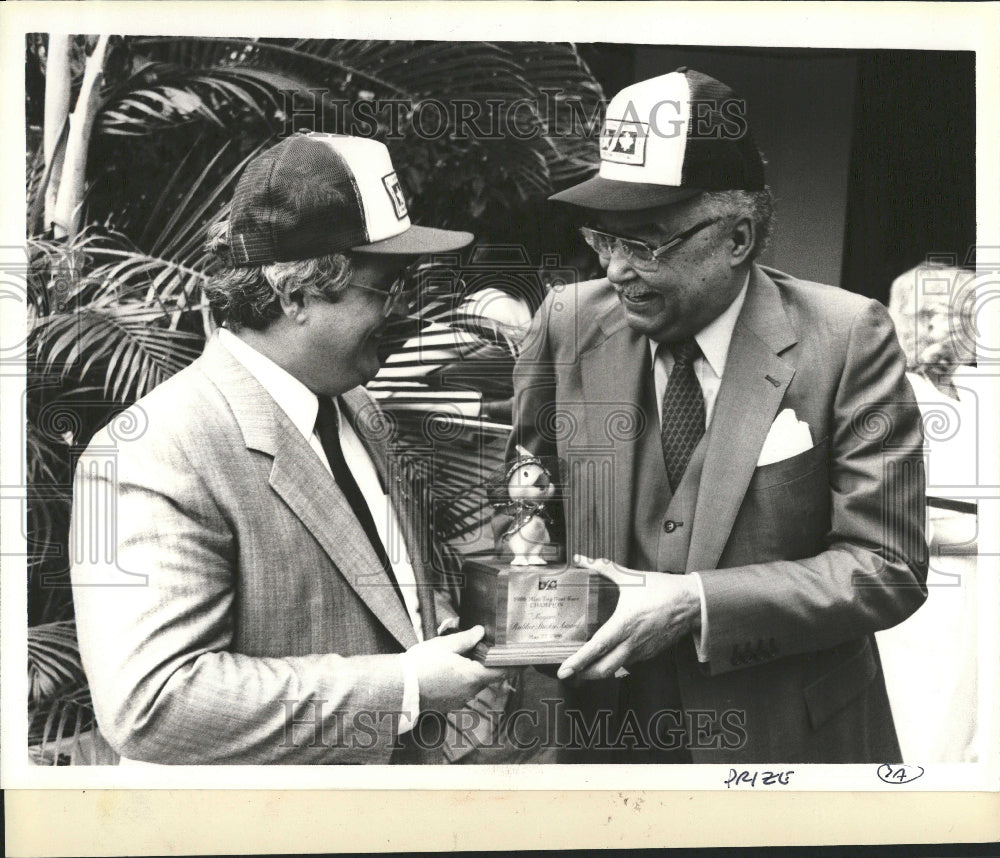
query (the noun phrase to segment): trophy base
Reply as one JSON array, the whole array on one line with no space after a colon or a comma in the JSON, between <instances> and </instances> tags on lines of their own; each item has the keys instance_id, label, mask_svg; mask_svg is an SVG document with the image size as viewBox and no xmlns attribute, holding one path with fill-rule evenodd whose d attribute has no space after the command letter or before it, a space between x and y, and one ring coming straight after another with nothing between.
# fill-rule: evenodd
<instances>
[{"instance_id":1,"label":"trophy base","mask_svg":"<svg viewBox=\"0 0 1000 858\"><path fill-rule=\"evenodd\" d=\"M542 644L515 644L493 645L480 642L468 655L488 668L521 667L539 665L560 664L582 646L582 641L563 644L546 643Z\"/></svg>"},{"instance_id":2,"label":"trophy base","mask_svg":"<svg viewBox=\"0 0 1000 858\"><path fill-rule=\"evenodd\" d=\"M577 651L610 616L618 600L618 589L612 582L583 567L522 566L469 559L463 565L464 584L460 606L460 627L465 629L482 624L485 634L470 656L488 667L515 667L558 664Z\"/></svg>"}]
</instances>

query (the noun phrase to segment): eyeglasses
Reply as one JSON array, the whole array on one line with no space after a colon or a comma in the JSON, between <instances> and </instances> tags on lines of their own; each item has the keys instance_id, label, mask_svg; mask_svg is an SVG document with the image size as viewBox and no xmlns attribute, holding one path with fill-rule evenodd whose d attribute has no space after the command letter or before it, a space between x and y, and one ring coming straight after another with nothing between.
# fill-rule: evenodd
<instances>
[{"instance_id":1,"label":"eyeglasses","mask_svg":"<svg viewBox=\"0 0 1000 858\"><path fill-rule=\"evenodd\" d=\"M385 295L385 299L382 309L382 315L388 319L399 306L406 307L411 303L417 292L415 277L415 266L411 266L399 273L390 285L388 291L376 287L354 283L350 284L363 290Z\"/></svg>"},{"instance_id":2,"label":"eyeglasses","mask_svg":"<svg viewBox=\"0 0 1000 858\"><path fill-rule=\"evenodd\" d=\"M653 270L657 267L662 256L710 225L718 222L722 218L715 218L702 221L670 238L665 244L655 248L643 240L625 238L588 227L580 227L580 233L589 246L602 256L611 256L615 249L620 251L629 265L641 270Z\"/></svg>"}]
</instances>

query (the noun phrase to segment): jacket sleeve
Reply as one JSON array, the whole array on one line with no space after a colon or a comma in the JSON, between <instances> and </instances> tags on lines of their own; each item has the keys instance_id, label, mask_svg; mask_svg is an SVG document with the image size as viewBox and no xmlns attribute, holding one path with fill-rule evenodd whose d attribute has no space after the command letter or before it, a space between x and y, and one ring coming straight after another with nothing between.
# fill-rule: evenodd
<instances>
[{"instance_id":1,"label":"jacket sleeve","mask_svg":"<svg viewBox=\"0 0 1000 858\"><path fill-rule=\"evenodd\" d=\"M556 401L556 379L550 318L552 314L553 295L549 294L535 315L528 334L522 344L513 375L514 392L513 405L513 431L508 441L506 461L513 460L516 456L514 449L518 443L539 456L550 456L556 453L553 433L545 431L547 414Z\"/></svg>"},{"instance_id":2,"label":"jacket sleeve","mask_svg":"<svg viewBox=\"0 0 1000 858\"><path fill-rule=\"evenodd\" d=\"M924 532L925 487L921 417L905 374L905 362L889 318L881 305L873 301L854 318L832 409L830 441L830 525L823 552L803 560L767 562L730 568L701 570L709 627L708 644L711 673L718 674L793 654L822 650L897 624L914 612L926 599L927 549Z\"/></svg>"},{"instance_id":3,"label":"jacket sleeve","mask_svg":"<svg viewBox=\"0 0 1000 858\"><path fill-rule=\"evenodd\" d=\"M350 656L320 654L291 657L256 657L233 652L236 536L181 449L170 443L118 445L115 461L101 466L91 453L115 443L101 432L81 459L75 478L72 531L76 545L71 570L80 647L100 730L124 757L147 762L180 764L233 763L386 763L396 742L404 681L399 655Z\"/></svg>"}]
</instances>

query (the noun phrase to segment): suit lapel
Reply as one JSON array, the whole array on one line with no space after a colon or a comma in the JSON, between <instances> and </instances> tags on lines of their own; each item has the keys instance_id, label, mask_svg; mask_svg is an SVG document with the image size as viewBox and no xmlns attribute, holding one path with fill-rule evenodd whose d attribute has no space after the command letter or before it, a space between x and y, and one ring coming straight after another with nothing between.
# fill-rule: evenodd
<instances>
[{"instance_id":1,"label":"suit lapel","mask_svg":"<svg viewBox=\"0 0 1000 858\"><path fill-rule=\"evenodd\" d=\"M758 267L754 265L745 302L734 329L723 376L706 440L705 459L700 481L687 566L688 571L715 568L722 554L755 468L764 441L795 371L794 366L777 356L798 340L787 318L776 286Z\"/></svg>"},{"instance_id":2,"label":"suit lapel","mask_svg":"<svg viewBox=\"0 0 1000 858\"><path fill-rule=\"evenodd\" d=\"M229 352L217 339L213 338L206 346L202 368L227 399L248 447L273 457L269 481L271 486L320 544L345 580L391 634L406 648L416 643L416 637L406 611L347 500L306 440L257 380Z\"/></svg>"},{"instance_id":3,"label":"suit lapel","mask_svg":"<svg viewBox=\"0 0 1000 858\"><path fill-rule=\"evenodd\" d=\"M608 337L599 345L580 357L581 382L585 400L581 405L590 454L607 447L612 459L613 482L610 487L611 544L606 547L606 557L620 563L627 563L634 516L633 480L637 445L642 435L642 409L637 405L643 401L643 381L650 368L648 340L627 327L616 298L617 314L612 313L602 321ZM609 514L608 499L599 491L592 495L592 519L596 527ZM635 431L616 431L620 426L631 426Z\"/></svg>"}]
</instances>

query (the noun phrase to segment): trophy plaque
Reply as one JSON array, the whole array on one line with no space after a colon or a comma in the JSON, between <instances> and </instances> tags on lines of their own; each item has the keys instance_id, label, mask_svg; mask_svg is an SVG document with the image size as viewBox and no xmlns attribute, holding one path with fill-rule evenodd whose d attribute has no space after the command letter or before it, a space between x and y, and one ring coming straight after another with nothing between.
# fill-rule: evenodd
<instances>
[{"instance_id":1,"label":"trophy plaque","mask_svg":"<svg viewBox=\"0 0 1000 858\"><path fill-rule=\"evenodd\" d=\"M514 565L468 560L462 566L464 581L460 610L461 628L483 625L486 634L470 655L488 667L523 666L560 663L579 649L610 616L619 598L616 584L586 568L530 565Z\"/></svg>"}]
</instances>

